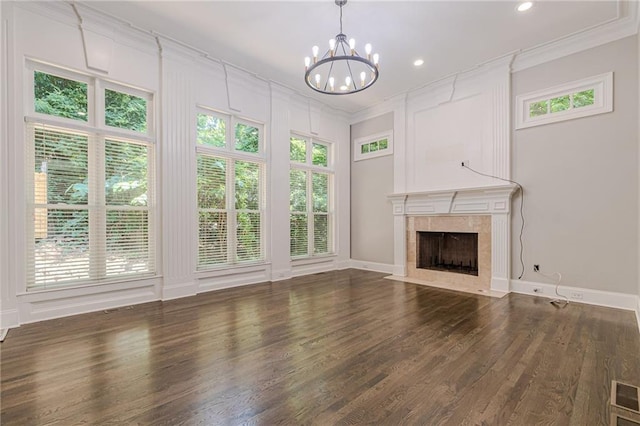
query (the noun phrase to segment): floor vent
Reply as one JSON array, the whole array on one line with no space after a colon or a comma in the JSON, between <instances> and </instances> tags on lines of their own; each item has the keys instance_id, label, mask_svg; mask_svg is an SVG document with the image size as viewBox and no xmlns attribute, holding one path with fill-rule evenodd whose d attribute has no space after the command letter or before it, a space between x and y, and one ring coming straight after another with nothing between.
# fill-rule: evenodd
<instances>
[{"instance_id":1,"label":"floor vent","mask_svg":"<svg viewBox=\"0 0 640 426\"><path fill-rule=\"evenodd\" d=\"M611 405L628 410L640 414L640 388L634 386L615 381L612 381L611 394Z\"/></svg>"}]
</instances>

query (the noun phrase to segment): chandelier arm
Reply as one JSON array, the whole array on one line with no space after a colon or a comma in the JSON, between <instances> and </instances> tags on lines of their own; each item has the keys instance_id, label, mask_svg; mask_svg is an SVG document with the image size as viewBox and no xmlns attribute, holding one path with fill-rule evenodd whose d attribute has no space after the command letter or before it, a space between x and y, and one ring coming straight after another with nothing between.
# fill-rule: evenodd
<instances>
[{"instance_id":1,"label":"chandelier arm","mask_svg":"<svg viewBox=\"0 0 640 426\"><path fill-rule=\"evenodd\" d=\"M331 61L330 67L327 78L325 82L324 89L325 93L327 90L327 85L329 82L335 61Z\"/></svg>"},{"instance_id":2,"label":"chandelier arm","mask_svg":"<svg viewBox=\"0 0 640 426\"><path fill-rule=\"evenodd\" d=\"M346 64L349 71L350 76L351 78L351 82L355 90L357 88L355 84L355 80L353 74L353 70L352 72L350 61L348 60L346 60Z\"/></svg>"}]
</instances>

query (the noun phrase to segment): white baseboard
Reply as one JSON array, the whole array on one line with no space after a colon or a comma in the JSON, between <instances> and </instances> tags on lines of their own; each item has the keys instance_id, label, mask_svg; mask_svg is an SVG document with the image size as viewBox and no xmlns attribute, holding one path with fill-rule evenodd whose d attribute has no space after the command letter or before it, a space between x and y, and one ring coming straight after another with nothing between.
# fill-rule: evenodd
<instances>
[{"instance_id":1,"label":"white baseboard","mask_svg":"<svg viewBox=\"0 0 640 426\"><path fill-rule=\"evenodd\" d=\"M0 342L3 342L6 337L8 333L9 329L0 329Z\"/></svg>"},{"instance_id":2,"label":"white baseboard","mask_svg":"<svg viewBox=\"0 0 640 426\"><path fill-rule=\"evenodd\" d=\"M291 278L291 271L290 267L285 269L271 270L271 276L270 281L274 282L277 281L282 281Z\"/></svg>"},{"instance_id":3,"label":"white baseboard","mask_svg":"<svg viewBox=\"0 0 640 426\"><path fill-rule=\"evenodd\" d=\"M198 289L198 293L206 292L241 286L248 285L270 281L268 271L264 270L259 270L235 274L203 278L199 280Z\"/></svg>"},{"instance_id":4,"label":"white baseboard","mask_svg":"<svg viewBox=\"0 0 640 426\"><path fill-rule=\"evenodd\" d=\"M331 271L335 270L334 264L332 262L330 263L309 264L296 266L292 271L292 277L297 277L319 273Z\"/></svg>"},{"instance_id":5,"label":"white baseboard","mask_svg":"<svg viewBox=\"0 0 640 426\"><path fill-rule=\"evenodd\" d=\"M635 311L637 312L638 306L638 297L637 295L597 290L592 289L566 286L561 285L559 288L559 293L568 297L570 302L575 302ZM554 299L558 298L555 292L555 284L543 283L513 279L511 282L511 291L517 293L539 296ZM540 289L539 293L533 290ZM579 295L583 296L580 299Z\"/></svg>"},{"instance_id":6,"label":"white baseboard","mask_svg":"<svg viewBox=\"0 0 640 426\"><path fill-rule=\"evenodd\" d=\"M350 264L351 268L379 272L390 274L394 273L394 264L388 264L373 262L357 260L351 259Z\"/></svg>"},{"instance_id":7,"label":"white baseboard","mask_svg":"<svg viewBox=\"0 0 640 426\"><path fill-rule=\"evenodd\" d=\"M161 295L161 300L165 301L196 295L198 288L196 282L184 282L186 283L171 284L162 286Z\"/></svg>"},{"instance_id":8,"label":"white baseboard","mask_svg":"<svg viewBox=\"0 0 640 426\"><path fill-rule=\"evenodd\" d=\"M19 327L20 323L19 310L15 309L9 309L0 311L0 329L5 330L5 331L11 328Z\"/></svg>"},{"instance_id":9,"label":"white baseboard","mask_svg":"<svg viewBox=\"0 0 640 426\"><path fill-rule=\"evenodd\" d=\"M345 260L341 260L336 262L336 269L338 270L342 270L351 268L351 260L349 259Z\"/></svg>"},{"instance_id":10,"label":"white baseboard","mask_svg":"<svg viewBox=\"0 0 640 426\"><path fill-rule=\"evenodd\" d=\"M81 314L117 308L145 303L158 300L154 286L147 286L112 292L107 292L55 299L41 300L26 300L19 304L19 314L20 324L24 324Z\"/></svg>"},{"instance_id":11,"label":"white baseboard","mask_svg":"<svg viewBox=\"0 0 640 426\"><path fill-rule=\"evenodd\" d=\"M498 278L492 277L491 279L490 290L495 291L503 293L508 293L510 288L510 282L508 279L504 278Z\"/></svg>"}]
</instances>

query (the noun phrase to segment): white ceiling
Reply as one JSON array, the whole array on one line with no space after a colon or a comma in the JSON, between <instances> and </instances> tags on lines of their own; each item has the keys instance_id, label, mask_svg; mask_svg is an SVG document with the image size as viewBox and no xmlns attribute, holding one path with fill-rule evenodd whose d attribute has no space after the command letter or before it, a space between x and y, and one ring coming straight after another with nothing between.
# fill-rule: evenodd
<instances>
[{"instance_id":1,"label":"white ceiling","mask_svg":"<svg viewBox=\"0 0 640 426\"><path fill-rule=\"evenodd\" d=\"M303 57L311 55L311 47L316 44L325 52L329 40L339 32L339 9L332 0L311 1L90 1L87 5L124 20L141 29L150 30L186 43L215 57L290 87L303 94L345 111L354 112L393 96L514 51L534 47L616 18L618 18L618 1L536 1L533 8L525 13L516 12L517 1L350 1L344 8L344 32L355 39L360 47L368 41L380 55L380 78L374 86L360 93L343 96L330 96L318 94L305 86ZM418 57L425 59L425 64L418 69L411 64Z\"/></svg>"}]
</instances>

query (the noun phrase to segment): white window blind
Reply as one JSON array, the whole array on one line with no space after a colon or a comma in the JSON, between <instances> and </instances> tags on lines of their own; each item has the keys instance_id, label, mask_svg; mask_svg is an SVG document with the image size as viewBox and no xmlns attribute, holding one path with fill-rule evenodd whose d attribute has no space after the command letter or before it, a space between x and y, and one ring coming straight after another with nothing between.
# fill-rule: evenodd
<instances>
[{"instance_id":1,"label":"white window blind","mask_svg":"<svg viewBox=\"0 0 640 426\"><path fill-rule=\"evenodd\" d=\"M290 213L290 252L292 257L307 256L309 253L308 246L308 242L307 191L307 174L305 170L290 169Z\"/></svg>"},{"instance_id":2,"label":"white window blind","mask_svg":"<svg viewBox=\"0 0 640 426\"><path fill-rule=\"evenodd\" d=\"M226 159L199 154L197 158L197 184L199 216L199 239L198 262L199 267L227 263L228 258L227 247L227 218L228 212L226 206Z\"/></svg>"},{"instance_id":3,"label":"white window blind","mask_svg":"<svg viewBox=\"0 0 640 426\"><path fill-rule=\"evenodd\" d=\"M313 216L313 254L325 254L329 252L330 245L331 231L329 209L329 185L330 175L326 173L320 173L312 172Z\"/></svg>"},{"instance_id":4,"label":"white window blind","mask_svg":"<svg viewBox=\"0 0 640 426\"><path fill-rule=\"evenodd\" d=\"M108 279L155 272L155 254L151 228L151 212L153 185L151 176L152 148L149 143L107 139L94 133L67 129L61 127L29 122L27 126L28 151L27 160L29 164L26 177L27 191L32 194L28 206L31 217L27 274L27 291L99 282Z\"/></svg>"}]
</instances>

